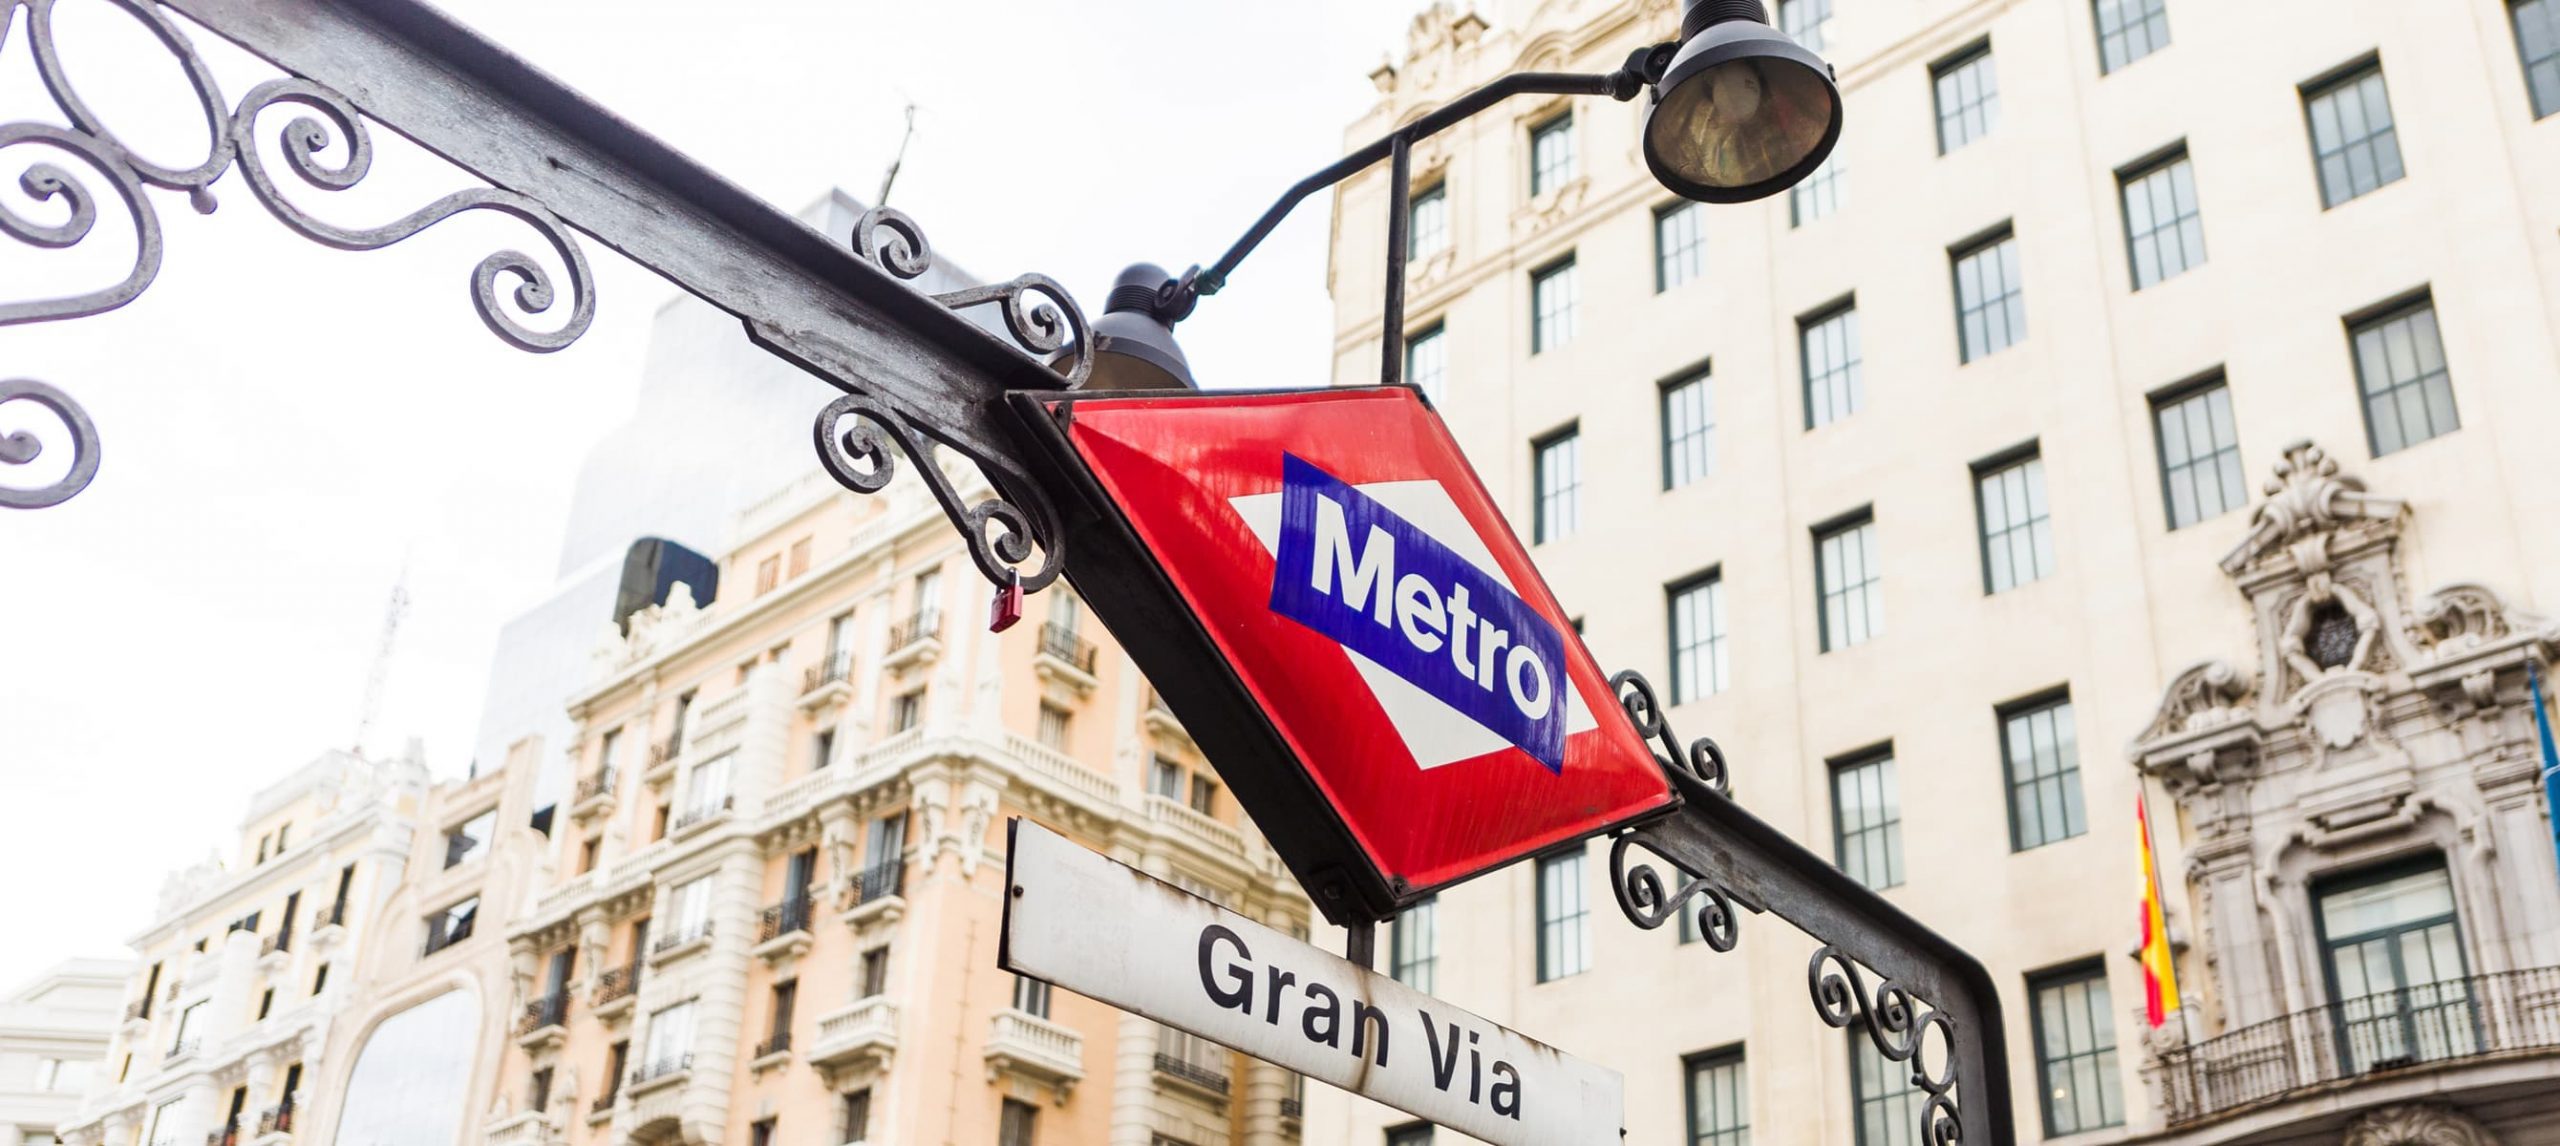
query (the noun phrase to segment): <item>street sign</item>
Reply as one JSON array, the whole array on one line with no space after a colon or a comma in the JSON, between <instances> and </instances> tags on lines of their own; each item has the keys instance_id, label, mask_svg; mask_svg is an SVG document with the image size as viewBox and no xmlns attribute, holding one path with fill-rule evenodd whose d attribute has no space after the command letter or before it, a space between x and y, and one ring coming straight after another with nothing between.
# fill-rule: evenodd
<instances>
[{"instance_id":1,"label":"street sign","mask_svg":"<svg viewBox=\"0 0 2560 1146\"><path fill-rule=\"evenodd\" d=\"M1130 528L1305 773L1355 844L1364 862L1397 908L1472 875L1673 807L1679 801L1560 606L1438 417L1414 390L1391 387L1266 393L1048 399L1072 453ZM1258 819L1286 853L1289 830L1255 804ZM1292 856L1300 873L1325 865ZM1114 628L1135 650L1147 641Z\"/></svg>"},{"instance_id":2,"label":"street sign","mask_svg":"<svg viewBox=\"0 0 2560 1146\"><path fill-rule=\"evenodd\" d=\"M1008 884L1000 959L1002 967L1089 996L1500 1146L1622 1146L1623 1078L1259 924L1017 818L1008 823Z\"/></svg>"}]
</instances>

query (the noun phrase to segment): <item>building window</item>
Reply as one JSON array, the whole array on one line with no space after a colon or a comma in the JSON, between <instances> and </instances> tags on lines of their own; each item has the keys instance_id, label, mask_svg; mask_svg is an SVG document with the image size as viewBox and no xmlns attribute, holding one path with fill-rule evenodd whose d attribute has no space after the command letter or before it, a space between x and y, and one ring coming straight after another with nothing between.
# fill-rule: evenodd
<instances>
[{"instance_id":1,"label":"building window","mask_svg":"<svg viewBox=\"0 0 2560 1146\"><path fill-rule=\"evenodd\" d=\"M1977 468L1975 478L1986 593L1994 594L2042 579L2054 571L2055 561L2041 455L2030 448L2029 452Z\"/></svg>"},{"instance_id":2,"label":"building window","mask_svg":"<svg viewBox=\"0 0 2560 1146\"><path fill-rule=\"evenodd\" d=\"M1205 775L1195 773L1191 776L1189 806L1195 811L1207 816L1213 814L1216 805L1217 783Z\"/></svg>"},{"instance_id":3,"label":"building window","mask_svg":"<svg viewBox=\"0 0 2560 1146\"><path fill-rule=\"evenodd\" d=\"M1590 965L1589 915L1584 872L1585 853L1578 847L1571 851L1542 858L1536 862L1538 937L1538 982L1546 982L1587 971Z\"/></svg>"},{"instance_id":4,"label":"building window","mask_svg":"<svg viewBox=\"0 0 2560 1146\"><path fill-rule=\"evenodd\" d=\"M1068 710L1059 706L1044 702L1040 704L1037 733L1039 744L1058 751L1066 751L1068 744L1071 714Z\"/></svg>"},{"instance_id":5,"label":"building window","mask_svg":"<svg viewBox=\"0 0 2560 1146\"><path fill-rule=\"evenodd\" d=\"M1052 987L1050 983L1018 974L1015 978L1012 1006L1014 1010L1043 1019L1049 1019L1051 1012Z\"/></svg>"},{"instance_id":6,"label":"building window","mask_svg":"<svg viewBox=\"0 0 2560 1146\"><path fill-rule=\"evenodd\" d=\"M863 1146L867 1143L871 1093L868 1087L844 1094L840 1114L842 1124L840 1141L850 1146Z\"/></svg>"},{"instance_id":7,"label":"building window","mask_svg":"<svg viewBox=\"0 0 2560 1146\"><path fill-rule=\"evenodd\" d=\"M2378 61L2363 64L2337 77L2303 88L2302 93L2325 208L2338 206L2400 179L2404 171L2382 71Z\"/></svg>"},{"instance_id":8,"label":"building window","mask_svg":"<svg viewBox=\"0 0 2560 1146\"><path fill-rule=\"evenodd\" d=\"M769 1009L769 1020L766 1045L773 1051L787 1051L790 1046L790 1038L796 1006L797 984L795 979L783 981L772 985Z\"/></svg>"},{"instance_id":9,"label":"building window","mask_svg":"<svg viewBox=\"0 0 2560 1146\"><path fill-rule=\"evenodd\" d=\"M693 1002L689 1000L653 1012L648 1018L644 1058L641 1069L647 1077L657 1077L685 1067L692 1051L694 1025Z\"/></svg>"},{"instance_id":10,"label":"building window","mask_svg":"<svg viewBox=\"0 0 2560 1146\"><path fill-rule=\"evenodd\" d=\"M1578 447L1578 427L1570 427L1532 443L1535 460L1535 507L1533 525L1533 542L1544 543L1570 535L1578 528L1578 495L1580 483Z\"/></svg>"},{"instance_id":11,"label":"building window","mask_svg":"<svg viewBox=\"0 0 2560 1146\"><path fill-rule=\"evenodd\" d=\"M270 987L263 991L257 1011L257 1020L262 1021L268 1018L272 1011L274 996L274 989Z\"/></svg>"},{"instance_id":12,"label":"building window","mask_svg":"<svg viewBox=\"0 0 2560 1146\"><path fill-rule=\"evenodd\" d=\"M1986 40L1931 66L1936 107L1939 154L1949 154L1986 135L1997 124L1999 109L1998 93L1990 46Z\"/></svg>"},{"instance_id":13,"label":"building window","mask_svg":"<svg viewBox=\"0 0 2560 1146\"><path fill-rule=\"evenodd\" d=\"M1567 111L1542 121L1531 129L1530 136L1532 162L1531 191L1533 197L1545 195L1572 180L1576 174L1576 164L1572 113Z\"/></svg>"},{"instance_id":14,"label":"building window","mask_svg":"<svg viewBox=\"0 0 2560 1146\"><path fill-rule=\"evenodd\" d=\"M1561 348L1570 342L1576 333L1578 294L1575 259L1568 257L1533 273L1531 286L1533 307L1532 354Z\"/></svg>"},{"instance_id":15,"label":"building window","mask_svg":"<svg viewBox=\"0 0 2560 1146\"><path fill-rule=\"evenodd\" d=\"M1035 1146L1037 1108L1019 1100L1008 1098L1002 1100L998 1146Z\"/></svg>"},{"instance_id":16,"label":"building window","mask_svg":"<svg viewBox=\"0 0 2560 1146\"><path fill-rule=\"evenodd\" d=\"M1183 792L1184 770L1179 763L1159 754L1152 759L1150 766L1148 791L1154 795L1169 799L1181 799Z\"/></svg>"},{"instance_id":17,"label":"building window","mask_svg":"<svg viewBox=\"0 0 2560 1146\"><path fill-rule=\"evenodd\" d=\"M2102 74L2109 74L2167 46L2170 38L2164 0L2094 0Z\"/></svg>"},{"instance_id":18,"label":"building window","mask_svg":"<svg viewBox=\"0 0 2560 1146\"><path fill-rule=\"evenodd\" d=\"M889 968L890 948L884 945L869 949L862 954L860 964L860 981L858 998L870 998L883 994L887 987L886 978Z\"/></svg>"},{"instance_id":19,"label":"building window","mask_svg":"<svg viewBox=\"0 0 2560 1146\"><path fill-rule=\"evenodd\" d=\"M2012 705L2000 712L2002 746L2009 786L2013 850L2020 851L2083 835L2088 830L2082 795L2073 708L2067 696Z\"/></svg>"},{"instance_id":20,"label":"building window","mask_svg":"<svg viewBox=\"0 0 2560 1146\"><path fill-rule=\"evenodd\" d=\"M788 550L786 577L796 577L806 572L811 563L813 540L807 536L792 542Z\"/></svg>"},{"instance_id":21,"label":"building window","mask_svg":"<svg viewBox=\"0 0 2560 1146\"><path fill-rule=\"evenodd\" d=\"M1918 1128L1927 1094L1912 1080L1913 1065L1887 1059L1863 1030L1850 1030L1856 1146L1922 1146Z\"/></svg>"},{"instance_id":22,"label":"building window","mask_svg":"<svg viewBox=\"0 0 2560 1146\"><path fill-rule=\"evenodd\" d=\"M447 831L444 867L450 869L478 855L493 840L497 811L492 808Z\"/></svg>"},{"instance_id":23,"label":"building window","mask_svg":"<svg viewBox=\"0 0 2560 1146\"><path fill-rule=\"evenodd\" d=\"M1862 364L1857 313L1853 302L1799 320L1799 342L1805 397L1806 427L1811 430L1851 416L1863 406Z\"/></svg>"},{"instance_id":24,"label":"building window","mask_svg":"<svg viewBox=\"0 0 2560 1146\"><path fill-rule=\"evenodd\" d=\"M1688 1146L1750 1146L1747 1083L1743 1051L1739 1049L1690 1056L1685 1060Z\"/></svg>"},{"instance_id":25,"label":"building window","mask_svg":"<svg viewBox=\"0 0 2560 1146\"><path fill-rule=\"evenodd\" d=\"M1872 514L1862 511L1853 517L1815 532L1821 605L1820 622L1821 651L1827 652L1864 643L1881 632L1882 616L1880 556Z\"/></svg>"},{"instance_id":26,"label":"building window","mask_svg":"<svg viewBox=\"0 0 2560 1146\"><path fill-rule=\"evenodd\" d=\"M1713 473L1715 420L1712 383L1708 369L1702 367L1693 373L1663 384L1660 393L1662 436L1662 481L1665 490L1675 489L1707 478Z\"/></svg>"},{"instance_id":27,"label":"building window","mask_svg":"<svg viewBox=\"0 0 2560 1146\"><path fill-rule=\"evenodd\" d=\"M1833 0L1777 0L1778 26L1790 37L1809 51L1819 54L1825 50L1825 28L1832 15Z\"/></svg>"},{"instance_id":28,"label":"building window","mask_svg":"<svg viewBox=\"0 0 2560 1146\"><path fill-rule=\"evenodd\" d=\"M553 1082L553 1068L545 1067L534 1071L531 1076L526 1109L533 1112L547 1111Z\"/></svg>"},{"instance_id":29,"label":"building window","mask_svg":"<svg viewBox=\"0 0 2560 1146\"><path fill-rule=\"evenodd\" d=\"M2465 1056L2478 1051L2477 1004L2471 999L2455 901L2442 857L2433 857L2419 865L2403 865L2322 883L2315 889L2319 930L2335 1014L2330 1026L2349 1061L2349 1074L2361 1074L2382 1064L2424 1063Z\"/></svg>"},{"instance_id":30,"label":"building window","mask_svg":"<svg viewBox=\"0 0 2560 1146\"><path fill-rule=\"evenodd\" d=\"M1881 891L1904 883L1898 784L1894 759L1889 749L1835 762L1831 766L1834 801L1836 852L1841 870L1867 887Z\"/></svg>"},{"instance_id":31,"label":"building window","mask_svg":"<svg viewBox=\"0 0 2560 1146\"><path fill-rule=\"evenodd\" d=\"M916 689L897 696L892 703L891 728L893 733L911 731L919 726L923 711L924 689Z\"/></svg>"},{"instance_id":32,"label":"building window","mask_svg":"<svg viewBox=\"0 0 2560 1146\"><path fill-rule=\"evenodd\" d=\"M688 818L697 819L707 817L729 807L731 799L730 781L734 754L726 754L694 767L687 783Z\"/></svg>"},{"instance_id":33,"label":"building window","mask_svg":"<svg viewBox=\"0 0 2560 1146\"><path fill-rule=\"evenodd\" d=\"M1434 1128L1431 1124L1418 1122L1388 1128L1385 1133L1385 1146L1433 1146Z\"/></svg>"},{"instance_id":34,"label":"building window","mask_svg":"<svg viewBox=\"0 0 2560 1146\"><path fill-rule=\"evenodd\" d=\"M2092 964L2039 976L2030 981L2034 1019L2034 1034L2044 1111L2044 1127L2047 1138L2121 1125L2125 1119L2109 990L2102 964Z\"/></svg>"},{"instance_id":35,"label":"building window","mask_svg":"<svg viewBox=\"0 0 2560 1146\"><path fill-rule=\"evenodd\" d=\"M2539 119L2560 110L2560 11L2551 0L2510 0L2510 13L2520 61L2526 76L2533 113Z\"/></svg>"},{"instance_id":36,"label":"building window","mask_svg":"<svg viewBox=\"0 0 2560 1146\"><path fill-rule=\"evenodd\" d=\"M2140 290L2204 264L2206 257L2190 158L2181 147L2175 154L2120 175L2125 227L2135 290Z\"/></svg>"},{"instance_id":37,"label":"building window","mask_svg":"<svg viewBox=\"0 0 2560 1146\"><path fill-rule=\"evenodd\" d=\"M1437 945L1436 911L1437 899L1433 896L1412 905L1397 915L1390 925L1390 971L1393 979L1425 995L1433 993L1436 980Z\"/></svg>"},{"instance_id":38,"label":"building window","mask_svg":"<svg viewBox=\"0 0 2560 1146\"><path fill-rule=\"evenodd\" d=\"M2171 530L2180 529L2245 505L2248 500L2227 386L2220 378L2154 400L2165 506Z\"/></svg>"},{"instance_id":39,"label":"building window","mask_svg":"<svg viewBox=\"0 0 2560 1146\"><path fill-rule=\"evenodd\" d=\"M1706 247L1704 232L1705 203L1683 200L1657 209L1654 214L1656 246L1657 292L1665 292L1703 276Z\"/></svg>"},{"instance_id":40,"label":"building window","mask_svg":"<svg viewBox=\"0 0 2560 1146\"><path fill-rule=\"evenodd\" d=\"M310 994L315 997L321 994L326 987L330 964L322 963L315 968Z\"/></svg>"},{"instance_id":41,"label":"building window","mask_svg":"<svg viewBox=\"0 0 2560 1146\"><path fill-rule=\"evenodd\" d=\"M2349 325L2361 387L2370 447L2377 458L2459 429L2459 422L2432 300L2425 299Z\"/></svg>"},{"instance_id":42,"label":"building window","mask_svg":"<svg viewBox=\"0 0 2560 1146\"><path fill-rule=\"evenodd\" d=\"M422 954L431 955L472 936L476 920L478 898L474 896L428 917L426 924L426 938Z\"/></svg>"},{"instance_id":43,"label":"building window","mask_svg":"<svg viewBox=\"0 0 2560 1146\"><path fill-rule=\"evenodd\" d=\"M774 1146L774 1135L777 1118L767 1117L751 1123L749 1146Z\"/></svg>"},{"instance_id":44,"label":"building window","mask_svg":"<svg viewBox=\"0 0 2560 1146\"><path fill-rule=\"evenodd\" d=\"M781 555L777 554L763 558L757 566L755 581L755 594L759 596L768 593L779 585L781 572Z\"/></svg>"},{"instance_id":45,"label":"building window","mask_svg":"<svg viewBox=\"0 0 2560 1146\"><path fill-rule=\"evenodd\" d=\"M1446 182L1437 184L1413 194L1408 205L1408 254L1411 259L1424 259L1447 249L1450 241Z\"/></svg>"},{"instance_id":46,"label":"building window","mask_svg":"<svg viewBox=\"0 0 2560 1146\"><path fill-rule=\"evenodd\" d=\"M1668 587L1672 704L1684 703L1724 691L1728 678L1726 625L1720 569Z\"/></svg>"},{"instance_id":47,"label":"building window","mask_svg":"<svg viewBox=\"0 0 2560 1146\"><path fill-rule=\"evenodd\" d=\"M1846 204L1845 167L1844 152L1836 147L1813 172L1789 190L1790 227L1800 227L1834 213Z\"/></svg>"},{"instance_id":48,"label":"building window","mask_svg":"<svg viewBox=\"0 0 2560 1146\"><path fill-rule=\"evenodd\" d=\"M1420 390L1436 407L1445 400L1447 353L1444 324L1436 323L1406 341L1405 380Z\"/></svg>"},{"instance_id":49,"label":"building window","mask_svg":"<svg viewBox=\"0 0 2560 1146\"><path fill-rule=\"evenodd\" d=\"M831 726L815 731L812 741L811 771L822 770L832 765L837 733L836 727Z\"/></svg>"},{"instance_id":50,"label":"building window","mask_svg":"<svg viewBox=\"0 0 2560 1146\"><path fill-rule=\"evenodd\" d=\"M2014 234L2004 226L1997 234L1968 246L1951 251L1961 338L1961 361L1968 363L2012 346L2027 336L2018 249Z\"/></svg>"}]
</instances>

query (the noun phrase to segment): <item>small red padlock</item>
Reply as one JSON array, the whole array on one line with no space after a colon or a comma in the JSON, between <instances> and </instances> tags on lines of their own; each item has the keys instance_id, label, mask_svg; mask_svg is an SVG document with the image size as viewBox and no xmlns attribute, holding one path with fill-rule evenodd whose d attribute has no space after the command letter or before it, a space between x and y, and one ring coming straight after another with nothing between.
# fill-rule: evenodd
<instances>
[{"instance_id":1,"label":"small red padlock","mask_svg":"<svg viewBox=\"0 0 2560 1146\"><path fill-rule=\"evenodd\" d=\"M1007 583L996 588L990 607L990 632L1003 633L1021 619L1024 594L1017 571L1009 571Z\"/></svg>"}]
</instances>

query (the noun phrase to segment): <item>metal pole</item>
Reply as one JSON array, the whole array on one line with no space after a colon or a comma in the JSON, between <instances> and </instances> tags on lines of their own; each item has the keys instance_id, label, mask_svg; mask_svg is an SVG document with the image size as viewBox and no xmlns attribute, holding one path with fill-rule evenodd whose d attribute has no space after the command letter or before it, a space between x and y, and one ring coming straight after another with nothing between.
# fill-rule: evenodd
<instances>
[{"instance_id":1,"label":"metal pole","mask_svg":"<svg viewBox=\"0 0 2560 1146\"><path fill-rule=\"evenodd\" d=\"M1390 192L1382 341L1381 384L1393 386L1402 380L1403 366L1406 269L1409 253L1410 162L1408 141L1401 134L1393 140L1390 153Z\"/></svg>"},{"instance_id":2,"label":"metal pole","mask_svg":"<svg viewBox=\"0 0 2560 1146\"><path fill-rule=\"evenodd\" d=\"M1345 958L1365 969L1375 970L1375 923L1365 920L1348 925L1347 932Z\"/></svg>"}]
</instances>

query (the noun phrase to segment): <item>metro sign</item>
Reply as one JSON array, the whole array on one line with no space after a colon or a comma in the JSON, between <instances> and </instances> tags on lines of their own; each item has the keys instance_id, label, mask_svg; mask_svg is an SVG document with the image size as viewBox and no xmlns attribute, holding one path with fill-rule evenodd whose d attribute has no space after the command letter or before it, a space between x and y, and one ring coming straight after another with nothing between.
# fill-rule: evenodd
<instances>
[{"instance_id":1,"label":"metro sign","mask_svg":"<svg viewBox=\"0 0 2560 1146\"><path fill-rule=\"evenodd\" d=\"M1150 556L1210 643L1348 835L1384 897L1397 908L1477 873L1675 807L1677 798L1544 581L1442 424L1416 392L1398 387L1269 393L1075 397L1043 401L1070 454ZM1303 879L1335 858L1292 846L1299 808L1254 801L1255 786L1231 774L1229 782ZM1105 617L1169 696L1187 691L1146 655L1152 636ZM1229 726L1204 727L1188 709L1179 710L1223 773L1237 764L1210 742L1236 739Z\"/></svg>"}]
</instances>

